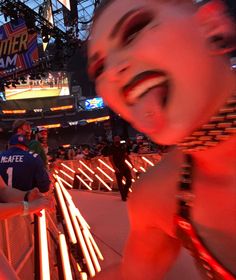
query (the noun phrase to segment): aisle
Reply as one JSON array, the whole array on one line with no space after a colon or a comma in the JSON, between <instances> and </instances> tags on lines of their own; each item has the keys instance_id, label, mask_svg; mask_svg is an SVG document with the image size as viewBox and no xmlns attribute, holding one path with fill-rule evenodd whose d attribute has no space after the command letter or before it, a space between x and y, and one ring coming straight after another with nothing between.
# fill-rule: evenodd
<instances>
[{"instance_id":1,"label":"aisle","mask_svg":"<svg viewBox=\"0 0 236 280\"><path fill-rule=\"evenodd\" d=\"M91 227L91 231L95 238L102 252L105 259L101 264L103 270L109 266L120 262L125 242L128 235L129 225L126 203L121 201L118 193L93 193L75 190L71 190L70 193L72 196L76 205ZM175 265L169 273L165 280L199 280L201 279L195 269L193 269L193 261L186 251L182 250L180 255Z\"/></svg>"}]
</instances>

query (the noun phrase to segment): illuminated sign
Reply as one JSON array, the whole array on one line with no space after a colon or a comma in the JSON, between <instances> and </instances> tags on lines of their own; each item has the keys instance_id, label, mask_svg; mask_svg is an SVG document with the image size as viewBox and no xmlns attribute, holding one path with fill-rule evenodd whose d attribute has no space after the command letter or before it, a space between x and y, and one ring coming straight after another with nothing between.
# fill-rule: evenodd
<instances>
[{"instance_id":1,"label":"illuminated sign","mask_svg":"<svg viewBox=\"0 0 236 280\"><path fill-rule=\"evenodd\" d=\"M97 98L90 99L86 99L85 104L85 108L86 110L90 110L102 108L104 107L104 103L102 98L100 97L95 97Z\"/></svg>"},{"instance_id":2,"label":"illuminated sign","mask_svg":"<svg viewBox=\"0 0 236 280\"><path fill-rule=\"evenodd\" d=\"M36 113L40 113L43 112L43 109L34 109L33 111Z\"/></svg>"},{"instance_id":3,"label":"illuminated sign","mask_svg":"<svg viewBox=\"0 0 236 280\"><path fill-rule=\"evenodd\" d=\"M32 68L38 61L37 35L36 33L32 34L28 34L27 28L23 19L19 19L16 21L5 24L0 27L0 76L3 77L8 75L9 73L22 71L26 69Z\"/></svg>"}]
</instances>

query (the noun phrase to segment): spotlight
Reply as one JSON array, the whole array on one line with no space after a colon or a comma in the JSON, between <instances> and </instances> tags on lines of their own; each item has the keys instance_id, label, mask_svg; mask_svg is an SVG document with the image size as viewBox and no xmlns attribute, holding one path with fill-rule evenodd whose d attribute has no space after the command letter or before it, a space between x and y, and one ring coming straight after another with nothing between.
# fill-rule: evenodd
<instances>
[{"instance_id":1,"label":"spotlight","mask_svg":"<svg viewBox=\"0 0 236 280\"><path fill-rule=\"evenodd\" d=\"M45 28L43 28L42 31L42 37L43 43L48 43L48 42L50 38L48 30Z\"/></svg>"}]
</instances>

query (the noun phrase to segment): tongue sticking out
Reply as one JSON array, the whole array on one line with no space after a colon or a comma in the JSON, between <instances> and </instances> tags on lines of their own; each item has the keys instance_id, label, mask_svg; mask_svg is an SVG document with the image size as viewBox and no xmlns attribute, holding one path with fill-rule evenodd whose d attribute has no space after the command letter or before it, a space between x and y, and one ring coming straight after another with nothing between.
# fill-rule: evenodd
<instances>
[{"instance_id":1,"label":"tongue sticking out","mask_svg":"<svg viewBox=\"0 0 236 280\"><path fill-rule=\"evenodd\" d=\"M165 122L163 108L166 104L168 91L167 87L163 85L164 86L158 86L149 90L144 94L137 100L136 104L132 105L132 109L134 122L135 127L147 134L157 132L161 130Z\"/></svg>"}]
</instances>

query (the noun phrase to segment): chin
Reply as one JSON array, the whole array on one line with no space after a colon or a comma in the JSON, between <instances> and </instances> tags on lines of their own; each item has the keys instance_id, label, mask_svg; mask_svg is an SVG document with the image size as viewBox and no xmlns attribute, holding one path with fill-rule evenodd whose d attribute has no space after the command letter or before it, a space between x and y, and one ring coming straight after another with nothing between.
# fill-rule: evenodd
<instances>
[{"instance_id":1,"label":"chin","mask_svg":"<svg viewBox=\"0 0 236 280\"><path fill-rule=\"evenodd\" d=\"M180 131L176 131L176 133L175 134L174 130L169 129L168 132L162 131L158 133L158 132L147 135L151 138L151 140L154 142L158 144L165 145L175 145L178 143L183 141L183 140L187 135L182 132L180 134Z\"/></svg>"}]
</instances>

